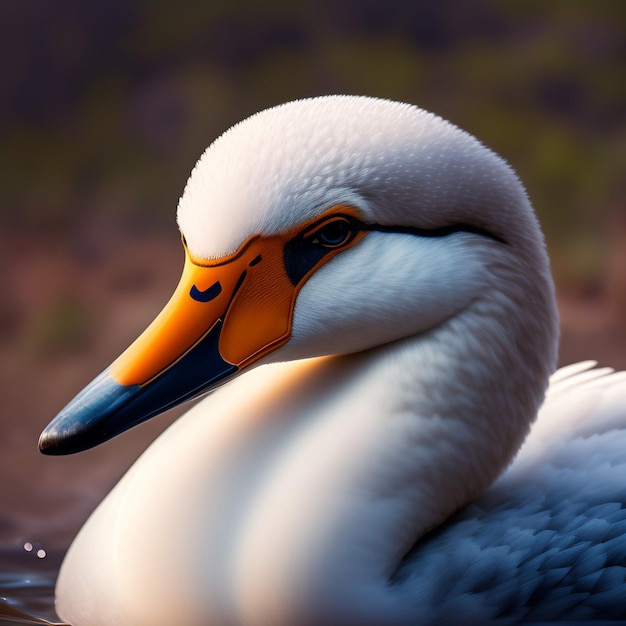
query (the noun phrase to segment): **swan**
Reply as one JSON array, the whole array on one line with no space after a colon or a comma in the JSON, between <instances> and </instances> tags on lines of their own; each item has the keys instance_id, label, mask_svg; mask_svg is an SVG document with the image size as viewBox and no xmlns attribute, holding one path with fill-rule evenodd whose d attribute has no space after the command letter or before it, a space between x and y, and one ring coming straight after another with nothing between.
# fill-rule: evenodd
<instances>
[{"instance_id":1,"label":"swan","mask_svg":"<svg viewBox=\"0 0 626 626\"><path fill-rule=\"evenodd\" d=\"M47 454L67 454L90 448L182 401L209 393L153 443L94 512L73 543L60 570L56 592L57 613L73 625L380 626L626 620L626 398L624 376L583 362L555 372L559 320L544 239L524 188L509 165L468 133L415 106L367 97L327 96L291 102L259 113L232 127L206 150L192 172L177 210L186 258L180 283L162 312L135 343L61 411L40 436L40 450Z\"/></svg>"}]
</instances>

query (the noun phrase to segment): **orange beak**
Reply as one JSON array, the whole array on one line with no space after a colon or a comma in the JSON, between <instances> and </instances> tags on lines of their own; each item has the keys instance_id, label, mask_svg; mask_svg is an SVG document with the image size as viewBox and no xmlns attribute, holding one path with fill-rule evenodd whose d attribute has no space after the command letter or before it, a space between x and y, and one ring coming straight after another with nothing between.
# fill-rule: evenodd
<instances>
[{"instance_id":1,"label":"orange beak","mask_svg":"<svg viewBox=\"0 0 626 626\"><path fill-rule=\"evenodd\" d=\"M178 286L169 302L149 327L110 367L110 376L121 385L145 385L181 360L221 322L218 346L220 356L225 362L238 368L244 367L283 344L289 339L294 301L298 290L290 281L283 262L283 243L280 237L254 237L246 242L235 254L212 262L194 260L187 249L183 273Z\"/></svg>"},{"instance_id":2,"label":"orange beak","mask_svg":"<svg viewBox=\"0 0 626 626\"><path fill-rule=\"evenodd\" d=\"M266 237L252 236L233 254L214 261L204 261L193 258L187 249L182 277L170 301L146 331L115 361L58 414L41 435L39 445L42 452L49 454L63 454L75 452L97 445L133 426L182 402L207 392L239 371L287 342L290 338L294 305L298 292L309 276L334 255L359 241L366 234L353 228L356 222L349 214L334 214L300 230ZM318 233L325 227L325 239Z\"/></svg>"}]
</instances>

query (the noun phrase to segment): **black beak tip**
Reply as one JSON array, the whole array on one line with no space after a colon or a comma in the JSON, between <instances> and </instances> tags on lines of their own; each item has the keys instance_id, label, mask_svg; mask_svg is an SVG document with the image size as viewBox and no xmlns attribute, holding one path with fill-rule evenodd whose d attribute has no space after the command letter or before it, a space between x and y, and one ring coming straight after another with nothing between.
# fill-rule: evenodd
<instances>
[{"instance_id":1,"label":"black beak tip","mask_svg":"<svg viewBox=\"0 0 626 626\"><path fill-rule=\"evenodd\" d=\"M43 455L56 456L73 453L73 450L67 450L58 437L53 433L49 433L48 431L44 431L40 436L38 444L39 450Z\"/></svg>"},{"instance_id":2,"label":"black beak tip","mask_svg":"<svg viewBox=\"0 0 626 626\"><path fill-rule=\"evenodd\" d=\"M92 432L89 436L85 433L76 432L72 433L64 432L54 427L55 425L51 424L41 433L38 444L39 450L42 454L53 456L57 456L73 454L93 447L102 441L103 438L94 437Z\"/></svg>"},{"instance_id":3,"label":"black beak tip","mask_svg":"<svg viewBox=\"0 0 626 626\"><path fill-rule=\"evenodd\" d=\"M182 359L162 373L155 379L143 385L126 385L116 382L107 368L76 396L51 422L42 433L39 439L39 451L46 455L65 455L80 452L99 445L134 426L185 401L193 398L212 389L221 381L230 377L238 371L238 367L223 360L219 353L218 342L222 325L220 320L203 340ZM207 363L213 366L207 374Z\"/></svg>"},{"instance_id":4,"label":"black beak tip","mask_svg":"<svg viewBox=\"0 0 626 626\"><path fill-rule=\"evenodd\" d=\"M111 416L126 404L135 389L125 387L113 381L106 369L68 404L50 423L41 433L38 444L40 452L46 455L65 455L80 452L96 446L123 431L124 427L111 425Z\"/></svg>"},{"instance_id":5,"label":"black beak tip","mask_svg":"<svg viewBox=\"0 0 626 626\"><path fill-rule=\"evenodd\" d=\"M55 436L51 434L47 428L42 433L39 438L38 444L39 450L42 454L51 455L57 454L56 449L58 448Z\"/></svg>"}]
</instances>

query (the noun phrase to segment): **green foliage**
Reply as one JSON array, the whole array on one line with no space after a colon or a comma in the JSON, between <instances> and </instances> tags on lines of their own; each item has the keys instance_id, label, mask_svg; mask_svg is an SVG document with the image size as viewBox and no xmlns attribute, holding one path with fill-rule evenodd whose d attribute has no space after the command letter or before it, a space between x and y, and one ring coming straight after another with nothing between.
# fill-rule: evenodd
<instances>
[{"instance_id":1,"label":"green foliage","mask_svg":"<svg viewBox=\"0 0 626 626\"><path fill-rule=\"evenodd\" d=\"M557 274L586 280L598 272L606 218L622 198L626 155L626 74L624 70L626 3L614 1L528 0L429 3L396 1L365 3L354 0L298 3L276 0L261 2L194 1L179 5L135 0L117 8L119 24L104 26L83 14L81 19L51 18L48 45L31 42L43 57L37 61L55 76L67 77L66 107L49 115L45 102L32 104L35 115L13 114L0 147L0 223L18 222L40 228L73 221L77 215L102 210L124 214L149 213L171 225L173 211L192 165L207 145L230 125L262 108L291 99L327 93L360 93L412 102L446 117L476 135L511 162L524 181L544 225ZM60 38L68 41L60 52L52 54ZM90 59L87 67L80 66L80 58ZM33 63L33 72L45 73Z\"/></svg>"}]
</instances>

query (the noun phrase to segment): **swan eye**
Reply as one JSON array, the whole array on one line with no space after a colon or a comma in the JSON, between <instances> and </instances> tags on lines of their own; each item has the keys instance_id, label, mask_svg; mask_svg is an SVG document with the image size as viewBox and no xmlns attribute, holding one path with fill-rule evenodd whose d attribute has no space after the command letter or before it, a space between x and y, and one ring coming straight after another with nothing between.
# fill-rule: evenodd
<instances>
[{"instance_id":1,"label":"swan eye","mask_svg":"<svg viewBox=\"0 0 626 626\"><path fill-rule=\"evenodd\" d=\"M308 229L300 233L285 243L284 252L285 269L289 278L294 286L299 284L324 259L330 258L358 240L358 236L364 229L364 224L352 216L341 214L335 214L317 222Z\"/></svg>"},{"instance_id":2,"label":"swan eye","mask_svg":"<svg viewBox=\"0 0 626 626\"><path fill-rule=\"evenodd\" d=\"M356 232L352 224L345 217L338 217L327 222L311 235L311 242L328 248L336 248L341 246L350 241Z\"/></svg>"}]
</instances>

